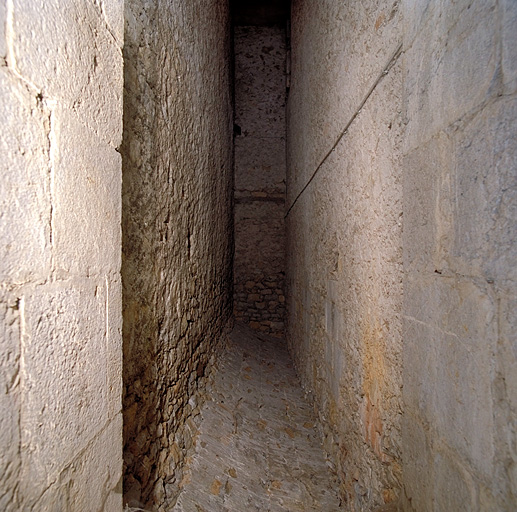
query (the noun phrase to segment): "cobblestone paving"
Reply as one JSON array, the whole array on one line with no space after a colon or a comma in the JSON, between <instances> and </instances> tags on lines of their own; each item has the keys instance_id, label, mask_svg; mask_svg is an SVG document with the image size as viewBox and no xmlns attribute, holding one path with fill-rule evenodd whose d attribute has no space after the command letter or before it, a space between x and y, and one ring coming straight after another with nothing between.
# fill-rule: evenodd
<instances>
[{"instance_id":1,"label":"cobblestone paving","mask_svg":"<svg viewBox=\"0 0 517 512\"><path fill-rule=\"evenodd\" d=\"M233 331L229 345L221 356L215 375L210 398L202 408L194 453L188 464L183 490L173 510L179 512L323 511L331 512L340 510L335 479L327 467L319 433L311 408L305 399L288 354L281 341L263 336L238 324Z\"/></svg>"}]
</instances>

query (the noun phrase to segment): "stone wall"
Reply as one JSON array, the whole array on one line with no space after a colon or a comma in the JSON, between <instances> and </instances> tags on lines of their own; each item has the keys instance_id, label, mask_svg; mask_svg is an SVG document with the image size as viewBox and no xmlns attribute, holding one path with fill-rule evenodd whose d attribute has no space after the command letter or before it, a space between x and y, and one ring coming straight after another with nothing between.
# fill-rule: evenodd
<instances>
[{"instance_id":1,"label":"stone wall","mask_svg":"<svg viewBox=\"0 0 517 512\"><path fill-rule=\"evenodd\" d=\"M321 417L326 423L326 446L335 460L348 510L371 510L389 506L410 511L451 510L511 510L516 501L516 370L517 358L515 286L517 177L516 103L517 60L515 28L517 9L514 2L313 2L294 0L292 14L292 84L288 104L288 341L306 389L313 393Z\"/></svg>"},{"instance_id":2,"label":"stone wall","mask_svg":"<svg viewBox=\"0 0 517 512\"><path fill-rule=\"evenodd\" d=\"M332 454L349 510L374 510L397 499L401 483L401 403L402 199L400 150L402 127L401 104L400 23L397 2L312 2L301 0L293 2L291 43L292 47L291 88L288 100L288 185L287 189L288 277L288 342L304 385L314 396L326 434L325 447Z\"/></svg>"},{"instance_id":3,"label":"stone wall","mask_svg":"<svg viewBox=\"0 0 517 512\"><path fill-rule=\"evenodd\" d=\"M227 2L212 0L146 2L138 0L127 0L126 4L123 172L123 207L124 383L125 494L128 501L159 511L174 501L182 478L181 463L192 442L189 418L197 411L206 369L231 313L232 252L232 133L233 127L230 80L230 32Z\"/></svg>"},{"instance_id":4,"label":"stone wall","mask_svg":"<svg viewBox=\"0 0 517 512\"><path fill-rule=\"evenodd\" d=\"M285 240L284 215L285 181L285 102L286 80L285 72L286 40L285 28L274 26L237 26L234 30L235 76L235 253L234 280L234 312L236 319L245 321L253 328L282 337L284 331L285 299L284 291L285 271Z\"/></svg>"},{"instance_id":5,"label":"stone wall","mask_svg":"<svg viewBox=\"0 0 517 512\"><path fill-rule=\"evenodd\" d=\"M122 433L121 390L122 339L120 267L121 159L117 151L122 135L122 75L123 11L121 2L71 2L14 0L0 3L0 80L1 110L0 151L3 163L0 179L0 507L1 511L39 510L52 511L121 510Z\"/></svg>"},{"instance_id":6,"label":"stone wall","mask_svg":"<svg viewBox=\"0 0 517 512\"><path fill-rule=\"evenodd\" d=\"M404 123L406 127L403 144L404 248L403 362L404 376L403 459L404 463L405 505L408 510L513 510L517 502L517 318L516 313L517 197L517 3L488 1L468 2L404 2Z\"/></svg>"}]
</instances>

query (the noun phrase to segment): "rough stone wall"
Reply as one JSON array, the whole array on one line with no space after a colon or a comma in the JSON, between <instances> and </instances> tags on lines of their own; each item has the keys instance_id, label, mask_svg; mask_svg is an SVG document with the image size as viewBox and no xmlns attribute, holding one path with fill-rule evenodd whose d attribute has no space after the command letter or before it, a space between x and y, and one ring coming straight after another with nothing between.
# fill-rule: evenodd
<instances>
[{"instance_id":1,"label":"rough stone wall","mask_svg":"<svg viewBox=\"0 0 517 512\"><path fill-rule=\"evenodd\" d=\"M121 510L122 432L121 397L122 338L120 269L121 159L117 151L122 135L122 75L123 11L121 2L72 2L12 0L0 3L0 82L1 110L0 151L3 163L0 181L0 507L2 511L39 510L52 511Z\"/></svg>"},{"instance_id":2,"label":"rough stone wall","mask_svg":"<svg viewBox=\"0 0 517 512\"><path fill-rule=\"evenodd\" d=\"M182 478L181 463L192 442L189 419L198 407L197 389L202 388L205 371L231 313L232 254L232 137L233 129L230 78L230 32L227 2L211 0L149 2L130 0L126 2L123 183L124 383L125 494L127 499L158 511L174 500Z\"/></svg>"},{"instance_id":3,"label":"rough stone wall","mask_svg":"<svg viewBox=\"0 0 517 512\"><path fill-rule=\"evenodd\" d=\"M335 460L348 510L374 510L397 499L401 483L400 424L401 399L402 207L400 155L401 133L401 66L397 51L400 45L399 16L397 2L313 2L298 0L292 4L292 75L288 106L288 189L287 193L288 271L288 342L304 385L314 396L326 433L325 446Z\"/></svg>"},{"instance_id":4,"label":"rough stone wall","mask_svg":"<svg viewBox=\"0 0 517 512\"><path fill-rule=\"evenodd\" d=\"M406 510L514 510L517 505L517 266L517 3L510 0L499 2L489 0L470 2L404 2L404 122L406 126L403 148L404 245L404 301L403 312L404 354L404 392L403 447L405 502Z\"/></svg>"},{"instance_id":5,"label":"rough stone wall","mask_svg":"<svg viewBox=\"0 0 517 512\"><path fill-rule=\"evenodd\" d=\"M285 104L286 78L285 73L286 39L285 28L273 26L247 26L234 28L235 75L235 121L236 125L235 148L235 255L234 278L234 312L236 319L245 321L253 328L279 336L284 334L285 300L284 288L285 274L285 236L284 211L286 166L285 161Z\"/></svg>"},{"instance_id":6,"label":"rough stone wall","mask_svg":"<svg viewBox=\"0 0 517 512\"><path fill-rule=\"evenodd\" d=\"M328 423L326 445L334 456L348 510L373 510L386 505L410 511L475 510L512 510L517 502L516 490L516 298L515 271L517 230L516 89L517 85L516 2L313 2L294 0L292 14L292 82L288 105L288 341L304 383L313 394L322 419Z\"/></svg>"}]
</instances>

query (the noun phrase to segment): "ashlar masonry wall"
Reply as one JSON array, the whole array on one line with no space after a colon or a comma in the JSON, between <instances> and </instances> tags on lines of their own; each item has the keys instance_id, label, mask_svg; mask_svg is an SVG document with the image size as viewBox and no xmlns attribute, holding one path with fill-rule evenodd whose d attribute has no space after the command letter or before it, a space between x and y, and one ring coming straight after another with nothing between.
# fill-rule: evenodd
<instances>
[{"instance_id":1,"label":"ashlar masonry wall","mask_svg":"<svg viewBox=\"0 0 517 512\"><path fill-rule=\"evenodd\" d=\"M122 336L120 267L121 261L121 160L118 150L122 136L122 72L123 10L121 2L72 2L12 0L0 3L0 152L2 159L0 182L0 510L7 511L122 510L122 429L121 396Z\"/></svg>"},{"instance_id":2,"label":"ashlar masonry wall","mask_svg":"<svg viewBox=\"0 0 517 512\"><path fill-rule=\"evenodd\" d=\"M235 253L234 278L234 317L245 322L255 329L281 337L284 333L285 299L285 225L284 221L286 162L285 146L286 46L286 34L284 26L236 26L234 31L235 77Z\"/></svg>"},{"instance_id":3,"label":"ashlar masonry wall","mask_svg":"<svg viewBox=\"0 0 517 512\"><path fill-rule=\"evenodd\" d=\"M402 438L404 473L404 504L407 510L513 510L517 503L517 283L517 30L517 3L510 1L487 1L414 4L404 1L404 111L403 171L404 251L403 355L404 407Z\"/></svg>"},{"instance_id":4,"label":"ashlar masonry wall","mask_svg":"<svg viewBox=\"0 0 517 512\"><path fill-rule=\"evenodd\" d=\"M305 386L313 394L326 431L326 447L334 457L348 511L398 509L410 511L479 510L512 510L516 503L517 432L516 383L517 351L515 263L517 259L517 114L516 107L517 67L516 33L517 5L513 1L403 2L314 2L294 0L292 12L292 83L288 103L288 185L287 189L288 281L288 342Z\"/></svg>"},{"instance_id":5,"label":"ashlar masonry wall","mask_svg":"<svg viewBox=\"0 0 517 512\"><path fill-rule=\"evenodd\" d=\"M232 183L232 157L233 117L231 100L230 37L228 3L211 0L145 2L138 0L127 0L126 4L123 172L123 261L122 272L124 291L124 423L125 496L128 502L154 510L164 510L174 503L182 476L182 462L192 443L192 418L198 411L207 369L231 314L232 255L233 251Z\"/></svg>"}]
</instances>

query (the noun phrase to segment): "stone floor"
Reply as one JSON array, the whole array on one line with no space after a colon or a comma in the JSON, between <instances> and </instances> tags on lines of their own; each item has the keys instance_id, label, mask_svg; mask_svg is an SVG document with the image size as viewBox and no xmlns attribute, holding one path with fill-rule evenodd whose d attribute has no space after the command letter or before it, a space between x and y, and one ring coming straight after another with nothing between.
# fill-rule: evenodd
<instances>
[{"instance_id":1,"label":"stone floor","mask_svg":"<svg viewBox=\"0 0 517 512\"><path fill-rule=\"evenodd\" d=\"M194 453L187 466L185 484L173 512L325 511L331 512L340 510L335 479L327 467L319 433L311 408L305 399L288 354L280 340L259 335L242 325L237 325L232 333L230 343L220 359L212 387L210 400L203 406Z\"/></svg>"}]
</instances>

